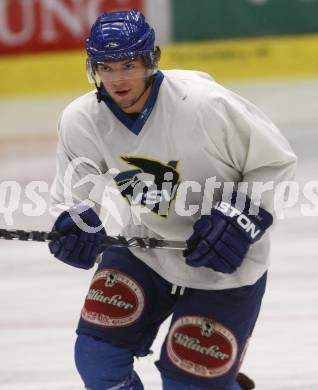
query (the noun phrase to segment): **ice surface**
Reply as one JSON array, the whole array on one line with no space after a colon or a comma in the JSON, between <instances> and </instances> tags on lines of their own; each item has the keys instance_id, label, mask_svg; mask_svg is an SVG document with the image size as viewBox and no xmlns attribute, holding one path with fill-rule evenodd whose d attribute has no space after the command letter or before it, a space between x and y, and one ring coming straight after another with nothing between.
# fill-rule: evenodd
<instances>
[{"instance_id":1,"label":"ice surface","mask_svg":"<svg viewBox=\"0 0 318 390\"><path fill-rule=\"evenodd\" d=\"M92 273L72 268L52 259L45 244L1 241L0 249L0 390L74 390L83 388L74 366L73 357L74 330L80 310ZM255 379L259 390L318 390L317 350L318 346L318 216L303 216L300 207L301 202L309 202L302 196L296 206L286 212L286 218L280 221L273 236L272 258L267 291L260 316L242 369ZM318 180L317 174L318 112L318 80L299 81L246 85L237 84L229 86L256 103L277 123L292 145L299 157L299 166L297 177L301 190L308 180ZM0 148L1 180L17 180L23 187L30 180L51 180L54 169L54 145L46 140L34 141L10 143ZM154 347L155 355L136 361L136 367L144 382L146 390L160 390L160 378L153 364L158 355L168 324L164 323ZM14 215L14 225L24 228L48 228L50 224L46 212L44 216L38 219L23 217L20 207ZM0 226L6 226L2 218Z\"/></svg>"}]
</instances>

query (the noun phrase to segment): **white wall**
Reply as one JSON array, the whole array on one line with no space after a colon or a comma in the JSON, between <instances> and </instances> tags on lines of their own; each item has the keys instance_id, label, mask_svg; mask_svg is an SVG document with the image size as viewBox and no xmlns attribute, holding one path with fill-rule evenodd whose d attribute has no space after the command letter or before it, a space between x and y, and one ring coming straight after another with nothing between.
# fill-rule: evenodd
<instances>
[{"instance_id":1,"label":"white wall","mask_svg":"<svg viewBox=\"0 0 318 390\"><path fill-rule=\"evenodd\" d=\"M156 33L156 40L157 44L161 45L165 44L170 43L172 38L171 15L171 0L144 0L145 14L148 21L151 26L155 29Z\"/></svg>"}]
</instances>

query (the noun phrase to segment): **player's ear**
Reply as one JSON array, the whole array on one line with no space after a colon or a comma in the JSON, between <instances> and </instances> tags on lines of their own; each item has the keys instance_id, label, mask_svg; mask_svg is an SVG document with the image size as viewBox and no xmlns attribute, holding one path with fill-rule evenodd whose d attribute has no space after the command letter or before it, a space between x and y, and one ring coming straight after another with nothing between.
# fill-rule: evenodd
<instances>
[{"instance_id":1,"label":"player's ear","mask_svg":"<svg viewBox=\"0 0 318 390\"><path fill-rule=\"evenodd\" d=\"M159 46L156 46L154 52L154 59L155 67L158 67L158 64L160 60L161 56L161 50Z\"/></svg>"}]
</instances>

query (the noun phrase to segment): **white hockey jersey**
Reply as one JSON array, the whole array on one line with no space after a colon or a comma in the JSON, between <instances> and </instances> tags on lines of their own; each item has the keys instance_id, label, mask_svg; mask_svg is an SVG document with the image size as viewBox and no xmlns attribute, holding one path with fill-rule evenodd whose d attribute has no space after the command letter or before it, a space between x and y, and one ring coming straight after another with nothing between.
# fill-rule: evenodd
<instances>
[{"instance_id":1,"label":"white hockey jersey","mask_svg":"<svg viewBox=\"0 0 318 390\"><path fill-rule=\"evenodd\" d=\"M271 121L255 106L241 97L221 86L204 73L191 71L171 70L162 72L164 76L150 111L147 106L139 116L142 125L136 130L125 123L103 101L98 103L95 91L91 91L72 102L62 113L59 123L59 140L57 152L57 173L51 194L52 213L55 218L63 207L67 208L75 203L92 201L104 221L108 211L121 229L120 234L127 236L142 236L185 241L192 233L193 223L203 214L208 214L213 204L221 198L223 189L231 188L232 184L241 185L240 190L246 192L268 211L274 213L274 193L278 182L291 180L294 174L296 158L287 142ZM241 266L233 274L223 274L204 267L194 268L187 265L181 251L157 249L130 249L133 253L169 282L181 286L204 289L223 289L252 284L267 270L269 254L269 231L260 240L252 245ZM266 183L261 197L261 183Z\"/></svg>"}]
</instances>

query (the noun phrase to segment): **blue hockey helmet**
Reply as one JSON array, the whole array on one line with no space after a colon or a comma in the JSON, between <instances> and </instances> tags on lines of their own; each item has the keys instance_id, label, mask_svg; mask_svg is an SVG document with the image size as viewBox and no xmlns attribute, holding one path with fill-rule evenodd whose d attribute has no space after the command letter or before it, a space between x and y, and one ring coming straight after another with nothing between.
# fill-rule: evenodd
<instances>
[{"instance_id":1,"label":"blue hockey helmet","mask_svg":"<svg viewBox=\"0 0 318 390\"><path fill-rule=\"evenodd\" d=\"M158 60L160 56L160 49L155 47L155 34L154 29L150 27L142 13L133 9L128 11L105 13L100 15L92 26L90 35L86 41L86 48L88 56L87 63L88 79L92 82L96 82L95 78L96 64L106 62L119 61L142 56L146 66L153 73L155 72ZM155 54L159 50L159 56Z\"/></svg>"}]
</instances>

